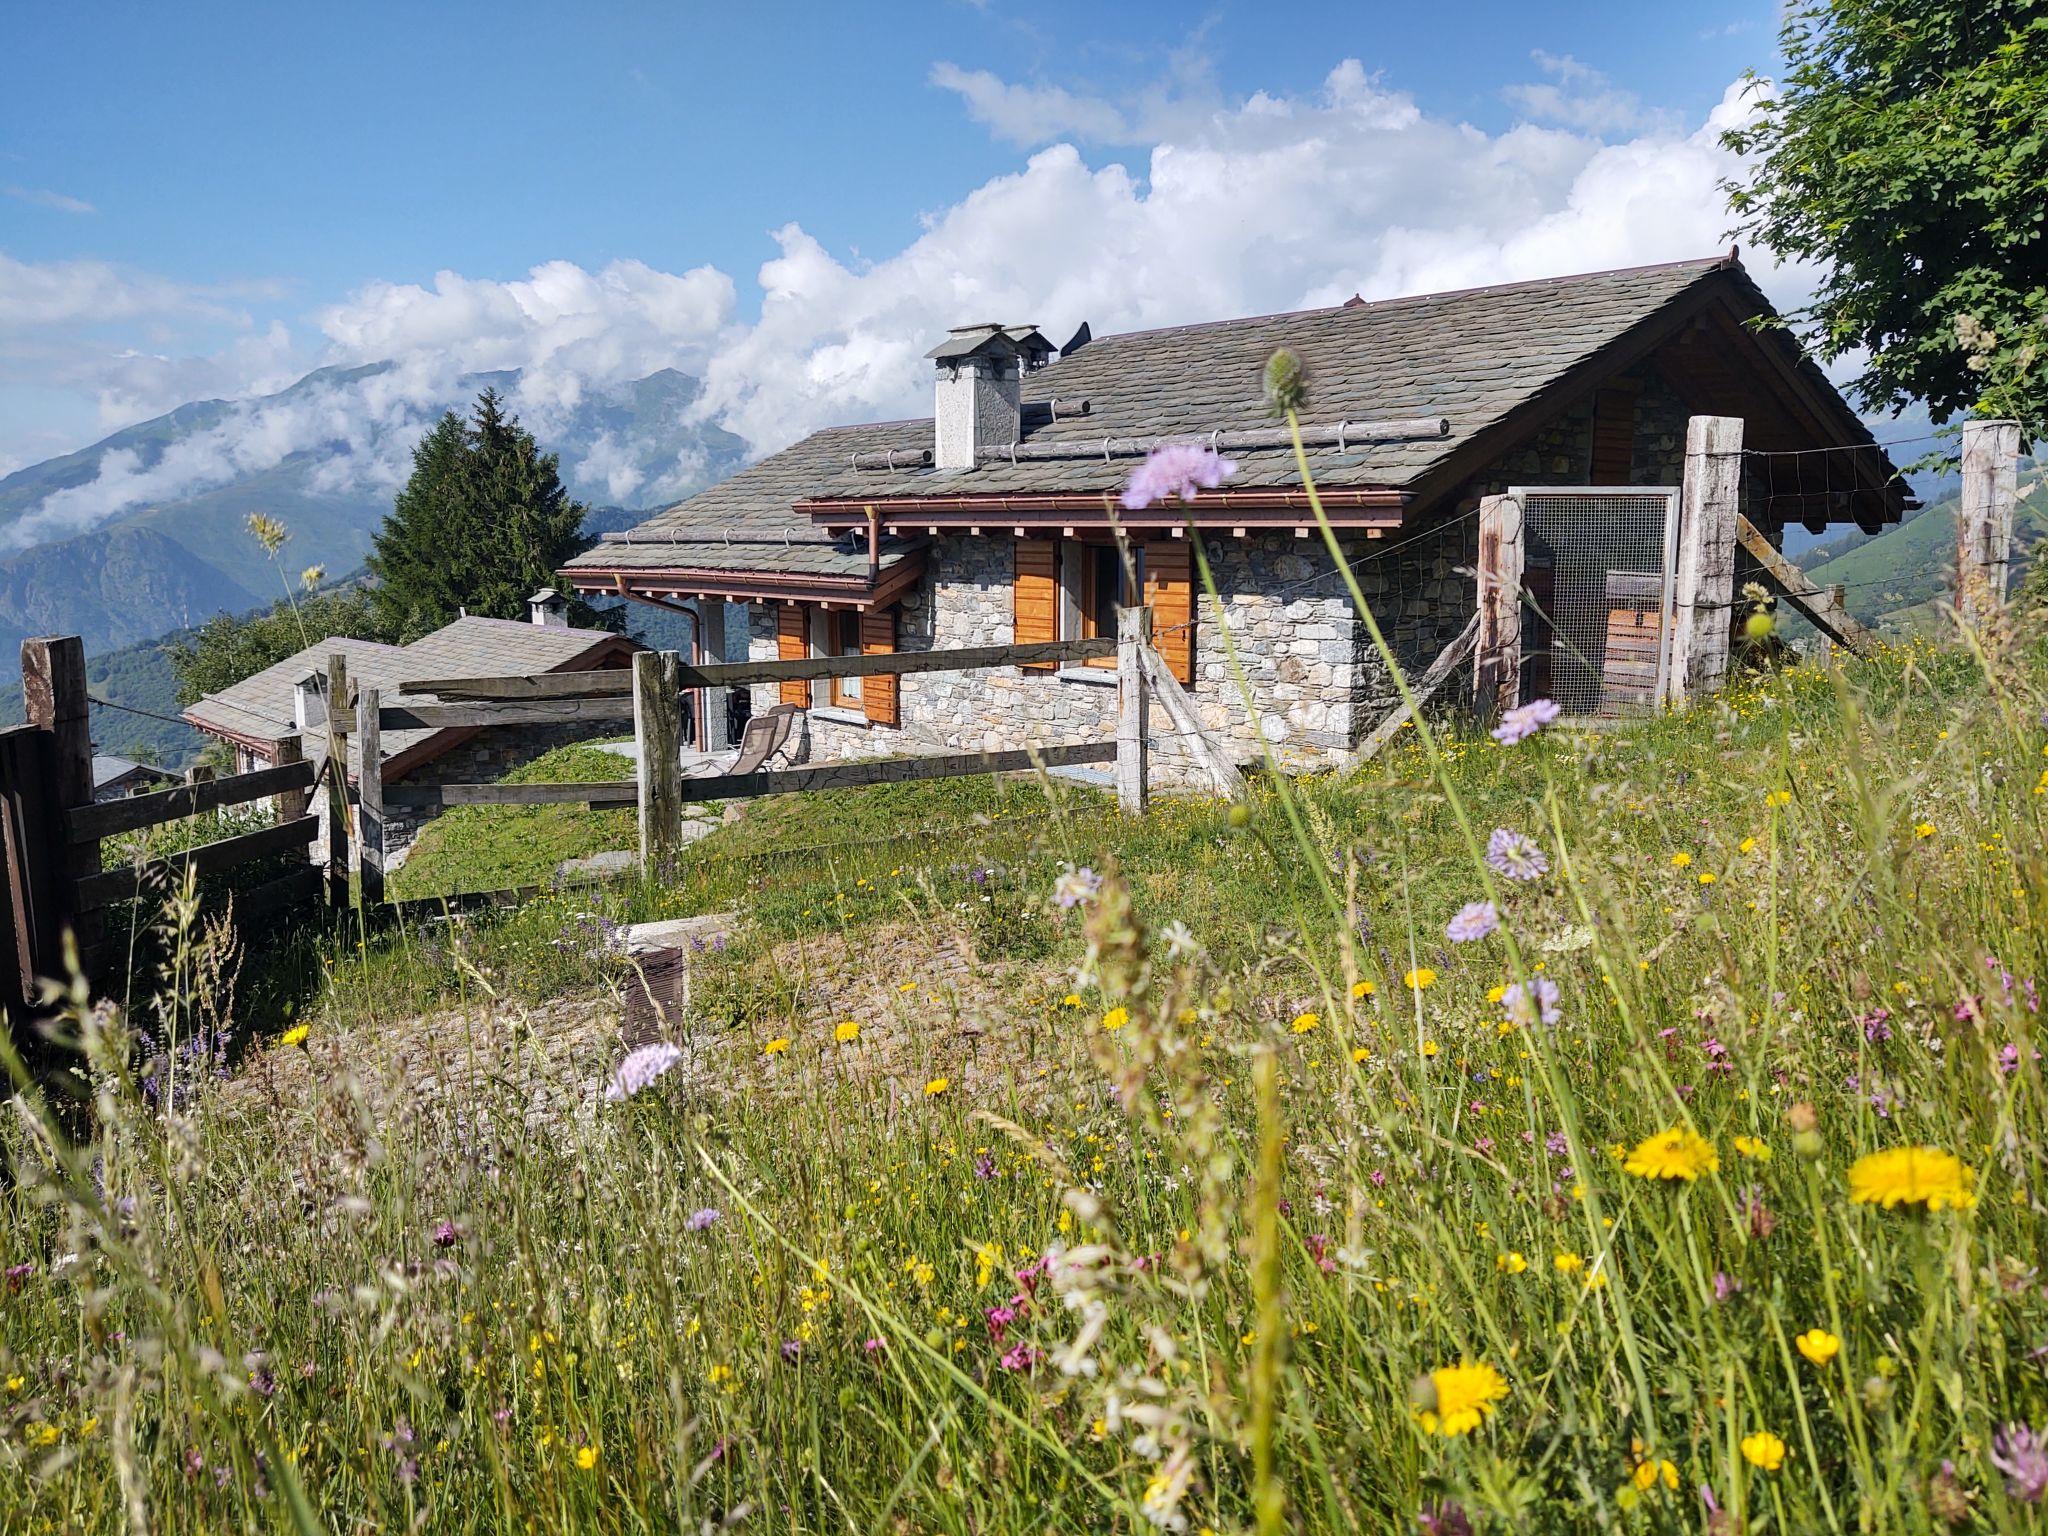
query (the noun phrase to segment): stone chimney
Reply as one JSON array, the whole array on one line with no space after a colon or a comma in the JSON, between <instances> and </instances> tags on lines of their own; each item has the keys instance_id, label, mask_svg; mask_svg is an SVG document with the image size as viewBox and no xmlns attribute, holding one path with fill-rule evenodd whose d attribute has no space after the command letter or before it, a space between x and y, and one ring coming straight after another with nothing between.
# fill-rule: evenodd
<instances>
[{"instance_id":1,"label":"stone chimney","mask_svg":"<svg viewBox=\"0 0 2048 1536\"><path fill-rule=\"evenodd\" d=\"M545 587L535 592L529 599L530 620L534 626L552 628L569 628L567 599L554 589Z\"/></svg>"},{"instance_id":2,"label":"stone chimney","mask_svg":"<svg viewBox=\"0 0 2048 1536\"><path fill-rule=\"evenodd\" d=\"M294 683L294 727L301 732L323 727L326 723L325 693L326 679L321 673L316 671L305 674Z\"/></svg>"},{"instance_id":3,"label":"stone chimney","mask_svg":"<svg viewBox=\"0 0 2048 1536\"><path fill-rule=\"evenodd\" d=\"M1054 349L1034 327L985 323L952 328L946 341L927 354L936 364L934 467L942 470L972 469L978 450L1007 447L1020 437L1023 374L1043 365Z\"/></svg>"}]
</instances>

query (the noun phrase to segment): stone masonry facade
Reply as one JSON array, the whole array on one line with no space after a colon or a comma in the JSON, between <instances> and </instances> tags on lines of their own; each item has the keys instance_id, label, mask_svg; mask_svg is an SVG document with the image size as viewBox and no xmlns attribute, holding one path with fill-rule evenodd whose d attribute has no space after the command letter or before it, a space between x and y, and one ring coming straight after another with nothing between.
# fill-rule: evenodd
<instances>
[{"instance_id":1,"label":"stone masonry facade","mask_svg":"<svg viewBox=\"0 0 2048 1536\"><path fill-rule=\"evenodd\" d=\"M1389 675L1320 536L1267 531L1232 540L1209 532L1203 540L1245 684L1241 688L1197 574L1194 704L1210 734L1242 765L1261 761L1266 747L1286 770L1307 770L1340 762L1399 701ZM1339 544L1398 659L1412 676L1458 636L1474 612L1478 498L1519 485L1586 485L1591 478L1593 404L1590 398L1545 425L1527 443L1472 479L1463 497L1428 527L1396 529L1381 541L1346 532ZM1116 732L1114 672L1080 667L1049 675L1010 667L974 673L908 675L900 680L900 727L874 727L856 712L813 706L789 757L814 761L1109 740ZM926 577L901 602L897 644L906 652L1012 643L1014 540L1007 534L936 536L928 552ZM1632 483L1676 486L1682 471L1687 411L1648 364L1637 369ZM1199 786L1207 780L1157 704L1151 712L1154 780L1168 786ZM777 657L776 609L759 603L749 609L749 656L765 661ZM767 684L753 690L756 714L777 704L777 689Z\"/></svg>"}]
</instances>

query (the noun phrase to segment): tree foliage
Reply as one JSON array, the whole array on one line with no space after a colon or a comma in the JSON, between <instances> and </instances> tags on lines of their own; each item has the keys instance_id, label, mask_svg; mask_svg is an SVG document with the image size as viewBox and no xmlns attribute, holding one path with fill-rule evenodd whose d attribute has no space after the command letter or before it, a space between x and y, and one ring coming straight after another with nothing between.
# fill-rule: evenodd
<instances>
[{"instance_id":1,"label":"tree foliage","mask_svg":"<svg viewBox=\"0 0 2048 1536\"><path fill-rule=\"evenodd\" d=\"M2029 439L2041 437L2048 410L2048 244L2042 235L2048 192L2048 0L1807 0L1790 11L1780 36L1788 70L1753 122L1726 133L1724 143L1749 159L1746 181L1728 188L1743 230L1783 257L1818 261L1827 272L1811 306L1791 318L1825 359L1867 353L1866 366L1851 388L1862 406L1881 411L1924 399L1937 422L1970 413L2016 417Z\"/></svg>"},{"instance_id":2,"label":"tree foliage","mask_svg":"<svg viewBox=\"0 0 2048 1536\"><path fill-rule=\"evenodd\" d=\"M585 546L581 530L588 508L570 498L560 479L558 455L543 452L491 388L484 391L467 422L445 413L415 449L413 471L376 538L367 565L377 580L370 602L378 625L400 643L415 639L457 618L461 612L503 618L524 618L528 596L538 587L553 584L555 568Z\"/></svg>"},{"instance_id":3,"label":"tree foliage","mask_svg":"<svg viewBox=\"0 0 2048 1536\"><path fill-rule=\"evenodd\" d=\"M316 642L337 636L365 639L387 639L372 610L369 591L359 585L282 601L265 611L242 617L221 614L165 648L177 679L177 700L181 707L230 686Z\"/></svg>"}]
</instances>

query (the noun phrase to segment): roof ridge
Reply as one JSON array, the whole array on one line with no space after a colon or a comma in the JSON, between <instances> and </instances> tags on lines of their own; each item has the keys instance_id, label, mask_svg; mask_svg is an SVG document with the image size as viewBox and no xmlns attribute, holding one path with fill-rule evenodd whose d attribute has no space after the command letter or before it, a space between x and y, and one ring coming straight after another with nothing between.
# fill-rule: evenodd
<instances>
[{"instance_id":1,"label":"roof ridge","mask_svg":"<svg viewBox=\"0 0 2048 1536\"><path fill-rule=\"evenodd\" d=\"M1705 271L1741 266L1735 247L1719 255L1519 280L1513 282L1391 296L1375 300L1345 301L1336 304L1161 326L1098 335L1089 342L1089 348L1124 340L1183 332L1211 330L1238 325L1250 325L1303 316L1384 309L1406 304L1555 286L1603 278L1631 276L1686 267L1698 267Z\"/></svg>"}]
</instances>

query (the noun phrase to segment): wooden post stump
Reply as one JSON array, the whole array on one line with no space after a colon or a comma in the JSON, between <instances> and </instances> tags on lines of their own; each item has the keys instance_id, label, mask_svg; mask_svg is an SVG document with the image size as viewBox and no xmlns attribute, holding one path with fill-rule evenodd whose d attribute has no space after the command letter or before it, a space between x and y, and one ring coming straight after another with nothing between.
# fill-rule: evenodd
<instances>
[{"instance_id":1,"label":"wooden post stump","mask_svg":"<svg viewBox=\"0 0 2048 1536\"><path fill-rule=\"evenodd\" d=\"M2004 611L2017 498L2018 422L2009 420L1967 421L1963 427L1961 499L1957 519L1956 609L1965 626L1978 629Z\"/></svg>"},{"instance_id":2,"label":"wooden post stump","mask_svg":"<svg viewBox=\"0 0 2048 1536\"><path fill-rule=\"evenodd\" d=\"M1729 664L1744 425L1742 418L1696 416L1689 419L1682 486L1672 632L1667 673L1667 699L1675 705L1722 688Z\"/></svg>"},{"instance_id":3,"label":"wooden post stump","mask_svg":"<svg viewBox=\"0 0 2048 1536\"><path fill-rule=\"evenodd\" d=\"M1478 623L1474 672L1474 707L1481 720L1490 720L1520 703L1522 578L1525 558L1523 507L1518 497L1495 494L1481 498L1478 534L1477 600Z\"/></svg>"},{"instance_id":4,"label":"wooden post stump","mask_svg":"<svg viewBox=\"0 0 2048 1536\"><path fill-rule=\"evenodd\" d=\"M683 805L680 767L681 715L681 659L677 651L642 652L633 657L634 715L637 750L638 806L641 874L652 879L671 870L682 846Z\"/></svg>"}]
</instances>

